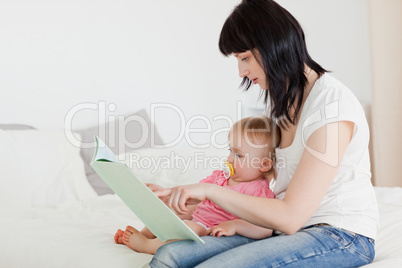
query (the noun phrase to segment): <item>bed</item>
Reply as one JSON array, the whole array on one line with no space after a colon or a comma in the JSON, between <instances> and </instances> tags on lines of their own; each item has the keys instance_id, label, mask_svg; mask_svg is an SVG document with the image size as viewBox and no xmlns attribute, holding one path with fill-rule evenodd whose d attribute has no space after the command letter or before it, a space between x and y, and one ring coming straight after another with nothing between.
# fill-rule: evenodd
<instances>
[{"instance_id":1,"label":"bed","mask_svg":"<svg viewBox=\"0 0 402 268\"><path fill-rule=\"evenodd\" d=\"M87 167L89 152L82 149L80 144L68 142L63 131L41 131L19 126L3 126L0 130L0 179L1 183L0 194L0 267L121 267L146 267L153 256L134 252L123 245L114 244L113 237L117 229L130 225L141 229L143 225L121 200L98 181ZM179 144L169 148L154 148L144 146L119 154L120 160L128 165L144 182L152 182L167 186L194 183L208 175L226 155L226 150L211 148L201 149L193 148L186 144ZM375 187L380 213L380 227L376 244L376 254L375 261L367 267L402 267L402 188ZM84 141L85 132L76 134L77 140Z\"/></svg>"}]
</instances>

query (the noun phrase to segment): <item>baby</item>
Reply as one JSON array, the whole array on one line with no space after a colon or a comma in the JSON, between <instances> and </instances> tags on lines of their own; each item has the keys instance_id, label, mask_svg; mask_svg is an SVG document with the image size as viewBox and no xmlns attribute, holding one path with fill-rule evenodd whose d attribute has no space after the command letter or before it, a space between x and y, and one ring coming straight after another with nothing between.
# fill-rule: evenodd
<instances>
[{"instance_id":1,"label":"baby","mask_svg":"<svg viewBox=\"0 0 402 268\"><path fill-rule=\"evenodd\" d=\"M226 174L222 171L215 171L208 177L200 181L200 183L210 183L225 187L244 194L258 197L273 198L274 194L269 187L269 182L274 176L274 151L279 143L279 130L273 122L267 117L249 117L236 122L231 129L228 136L229 154L226 161L233 166L234 172L227 180ZM240 235L255 239L260 239L268 237L272 235L272 230L257 226L241 219L225 211L207 199L198 205L189 206L190 212L185 216L180 216L190 228L199 236L213 235L218 237L223 236ZM143 253L155 254L159 247L171 241L163 242L154 236L146 226L140 231L128 225L124 232L119 229L114 238L116 243L120 244L124 244L135 251ZM150 188L156 185L149 185Z\"/></svg>"}]
</instances>

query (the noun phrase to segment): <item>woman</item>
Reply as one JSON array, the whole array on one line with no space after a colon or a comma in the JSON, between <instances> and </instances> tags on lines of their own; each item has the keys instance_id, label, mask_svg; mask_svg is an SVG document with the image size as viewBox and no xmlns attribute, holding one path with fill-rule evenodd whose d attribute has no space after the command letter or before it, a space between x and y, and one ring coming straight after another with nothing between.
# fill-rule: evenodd
<instances>
[{"instance_id":1,"label":"woman","mask_svg":"<svg viewBox=\"0 0 402 268\"><path fill-rule=\"evenodd\" d=\"M244 78L242 84L247 89L253 84L258 84L265 92L265 101L272 117L276 119L280 127L281 137L280 147L276 149L277 165L277 176L273 189L277 199L267 199L247 196L208 184L200 184L157 190L158 197L169 196L169 206L179 214L186 214L188 205L210 200L225 210L256 225L276 230L276 235L268 239L254 240L240 236L224 237L205 237L205 245L187 241L172 242L160 248L150 263L152 267L276 267L284 265L298 267L357 267L371 262L374 258L374 244L378 222L378 212L374 192L370 180L370 166L368 149L369 131L362 107L351 91L331 76L318 64L312 60L307 51L303 32L297 20L287 11L272 0L248 0L240 3L224 23L218 47L225 56L234 55L238 61L239 75Z\"/></svg>"}]
</instances>

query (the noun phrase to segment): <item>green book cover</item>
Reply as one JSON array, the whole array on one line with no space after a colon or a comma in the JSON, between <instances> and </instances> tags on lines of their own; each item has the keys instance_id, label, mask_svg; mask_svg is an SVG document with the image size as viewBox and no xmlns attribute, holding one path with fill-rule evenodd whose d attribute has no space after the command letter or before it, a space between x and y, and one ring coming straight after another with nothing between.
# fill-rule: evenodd
<instances>
[{"instance_id":1,"label":"green book cover","mask_svg":"<svg viewBox=\"0 0 402 268\"><path fill-rule=\"evenodd\" d=\"M188 239L204 243L204 241L196 234L162 201L139 179L127 165L119 162L117 158L100 138L95 137L96 143L96 149L90 165L106 183L126 204L154 235L164 242L173 239Z\"/></svg>"}]
</instances>

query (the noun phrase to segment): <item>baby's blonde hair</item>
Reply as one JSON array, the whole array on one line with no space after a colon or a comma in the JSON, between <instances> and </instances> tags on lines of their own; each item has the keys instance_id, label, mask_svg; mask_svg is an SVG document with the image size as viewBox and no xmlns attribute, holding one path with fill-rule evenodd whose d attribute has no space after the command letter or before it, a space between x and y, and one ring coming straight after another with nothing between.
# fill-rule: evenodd
<instances>
[{"instance_id":1,"label":"baby's blonde hair","mask_svg":"<svg viewBox=\"0 0 402 268\"><path fill-rule=\"evenodd\" d=\"M269 153L268 157L274 161L275 149L279 145L280 139L280 132L279 128L273 120L266 116L254 116L250 117L244 118L234 123L229 133L229 140L231 134L235 131L243 136L254 145L260 145L262 141L262 143L267 146Z\"/></svg>"}]
</instances>

